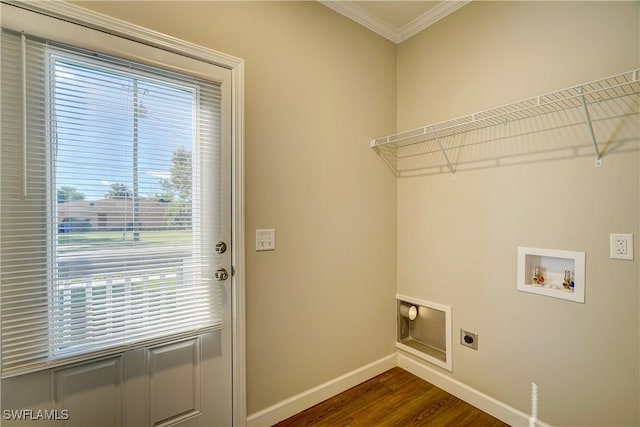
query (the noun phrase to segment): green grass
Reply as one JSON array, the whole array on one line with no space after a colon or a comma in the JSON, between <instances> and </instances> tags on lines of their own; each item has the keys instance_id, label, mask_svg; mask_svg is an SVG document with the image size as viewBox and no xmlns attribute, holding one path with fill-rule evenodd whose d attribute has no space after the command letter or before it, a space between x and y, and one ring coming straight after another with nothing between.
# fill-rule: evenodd
<instances>
[{"instance_id":1,"label":"green grass","mask_svg":"<svg viewBox=\"0 0 640 427\"><path fill-rule=\"evenodd\" d=\"M173 246L189 245L192 241L192 230L160 230L158 231L140 231L138 241L134 240L133 232L113 231L89 232L84 232L61 234L58 237L58 247L60 251L97 250L122 248L125 243L127 247L150 247Z\"/></svg>"}]
</instances>

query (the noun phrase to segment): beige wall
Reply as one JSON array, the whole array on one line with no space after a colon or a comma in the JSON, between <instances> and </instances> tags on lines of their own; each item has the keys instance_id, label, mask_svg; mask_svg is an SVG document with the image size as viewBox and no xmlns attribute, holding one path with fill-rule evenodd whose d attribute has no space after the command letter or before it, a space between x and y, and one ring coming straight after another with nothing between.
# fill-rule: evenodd
<instances>
[{"instance_id":1,"label":"beige wall","mask_svg":"<svg viewBox=\"0 0 640 427\"><path fill-rule=\"evenodd\" d=\"M540 397L539 418L555 425L637 425L640 421L640 333L639 256L632 262L608 260L608 233L631 232L640 240L640 163L637 138L613 136L603 169L594 169L592 155L532 162L460 172L454 181L448 175L403 179L397 182L366 144L367 139L402 130L458 116L640 66L638 3L474 2L397 47L316 2L154 2L86 2L88 7L246 60L247 314L248 413L253 413L392 352L394 338L393 299L396 277L396 214L398 243L397 290L407 295L453 306L454 333L461 327L480 333L477 353L455 344L452 377L528 413L530 381L538 382ZM518 245L584 251L587 255L586 305L516 292L515 253ZM277 228L277 251L253 253L255 228ZM572 129L565 133L541 136L525 141L534 150L541 144L581 142L585 134ZM635 132L637 124L626 122L623 135ZM542 210L531 206L539 198L544 201ZM501 150L496 144L478 151Z\"/></svg>"},{"instance_id":2,"label":"beige wall","mask_svg":"<svg viewBox=\"0 0 640 427\"><path fill-rule=\"evenodd\" d=\"M246 120L247 374L248 410L250 414L392 353L394 336L396 180L368 146L370 136L395 132L395 46L316 2L179 2L88 2L81 5L245 60ZM273 252L254 252L256 228L276 228L277 249Z\"/></svg>"},{"instance_id":3,"label":"beige wall","mask_svg":"<svg viewBox=\"0 0 640 427\"><path fill-rule=\"evenodd\" d=\"M398 291L403 294L452 306L454 338L461 327L479 333L478 352L454 344L452 377L529 414L530 381L539 384L539 418L554 425L638 425L640 421L639 287L640 191L639 121L637 116L610 125L597 125L598 138L606 152L603 169L595 169L586 128L574 127L528 137L517 142L529 155L519 157L512 140L473 146L455 153L452 159L499 158L520 163L459 172L454 180L446 174L398 180ZM398 47L398 125L400 130L421 126L640 67L640 3L550 2L473 2ZM516 291L516 246L586 251L586 304L582 304ZM608 259L608 236L612 232L634 233L636 254L634 262ZM553 152L554 147L580 146L566 159L566 152ZM536 151L545 151L546 161L531 160Z\"/></svg>"}]
</instances>

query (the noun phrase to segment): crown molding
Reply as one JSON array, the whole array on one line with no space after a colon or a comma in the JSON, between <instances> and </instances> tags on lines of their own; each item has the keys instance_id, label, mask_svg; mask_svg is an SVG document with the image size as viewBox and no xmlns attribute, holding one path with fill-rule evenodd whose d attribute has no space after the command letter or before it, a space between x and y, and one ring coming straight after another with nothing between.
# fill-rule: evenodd
<instances>
[{"instance_id":1,"label":"crown molding","mask_svg":"<svg viewBox=\"0 0 640 427\"><path fill-rule=\"evenodd\" d=\"M400 43L410 38L460 8L471 2L471 0L463 0L459 1L443 1L422 15L416 18L398 30L396 43Z\"/></svg>"},{"instance_id":2,"label":"crown molding","mask_svg":"<svg viewBox=\"0 0 640 427\"><path fill-rule=\"evenodd\" d=\"M389 24L381 19L370 13L365 9L360 6L354 1L317 0L318 2L324 5L350 19L358 23L393 42L398 43L397 39L398 33L397 28Z\"/></svg>"},{"instance_id":3,"label":"crown molding","mask_svg":"<svg viewBox=\"0 0 640 427\"><path fill-rule=\"evenodd\" d=\"M468 3L472 0L451 1L447 0L442 1L436 6L401 28L396 27L379 18L357 4L357 1L345 0L317 0L318 2L367 28L385 38L397 44L406 40Z\"/></svg>"}]
</instances>

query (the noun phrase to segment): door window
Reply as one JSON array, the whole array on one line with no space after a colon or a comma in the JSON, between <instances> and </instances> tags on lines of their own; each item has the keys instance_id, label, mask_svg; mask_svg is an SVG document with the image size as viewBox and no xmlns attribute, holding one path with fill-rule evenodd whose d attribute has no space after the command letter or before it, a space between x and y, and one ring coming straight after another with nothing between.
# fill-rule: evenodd
<instances>
[{"instance_id":1,"label":"door window","mask_svg":"<svg viewBox=\"0 0 640 427\"><path fill-rule=\"evenodd\" d=\"M220 87L216 83L116 58L31 39L3 30L2 41L2 111L25 113L3 115L1 228L2 236L2 357L4 374L26 371L143 344L219 328L222 321L208 281L212 228L216 227L219 209L212 194L220 190L220 182L211 181L207 170L220 162Z\"/></svg>"}]
</instances>

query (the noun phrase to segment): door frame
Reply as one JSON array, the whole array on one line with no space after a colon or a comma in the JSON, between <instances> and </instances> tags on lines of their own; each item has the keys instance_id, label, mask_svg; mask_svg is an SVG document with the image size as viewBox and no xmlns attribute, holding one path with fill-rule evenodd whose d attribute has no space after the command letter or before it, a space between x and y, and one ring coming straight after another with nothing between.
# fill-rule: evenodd
<instances>
[{"instance_id":1,"label":"door frame","mask_svg":"<svg viewBox=\"0 0 640 427\"><path fill-rule=\"evenodd\" d=\"M65 2L38 2L2 0L2 2L28 10L82 25L206 62L231 70L231 155L232 159L231 188L232 205L231 222L232 245L231 260L233 271L231 279L232 386L232 417L234 426L246 426L246 409L245 282L244 153L244 60L185 41L118 19L82 8Z\"/></svg>"}]
</instances>

